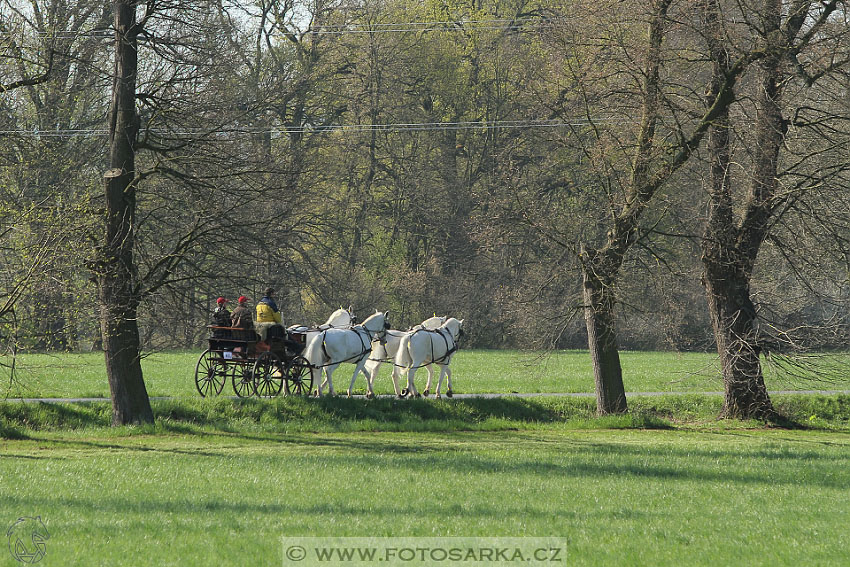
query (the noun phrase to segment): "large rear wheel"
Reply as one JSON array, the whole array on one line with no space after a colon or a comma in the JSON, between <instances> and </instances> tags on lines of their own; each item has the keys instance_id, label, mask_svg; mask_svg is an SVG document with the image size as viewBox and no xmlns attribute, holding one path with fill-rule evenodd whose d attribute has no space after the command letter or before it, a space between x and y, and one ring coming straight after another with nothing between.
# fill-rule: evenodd
<instances>
[{"instance_id":1,"label":"large rear wheel","mask_svg":"<svg viewBox=\"0 0 850 567\"><path fill-rule=\"evenodd\" d=\"M261 354L257 359L253 368L255 387L257 395L261 397L275 397L281 392L285 379L285 368L280 358L274 353L269 351Z\"/></svg>"},{"instance_id":2,"label":"large rear wheel","mask_svg":"<svg viewBox=\"0 0 850 567\"><path fill-rule=\"evenodd\" d=\"M311 369L309 362L303 356L294 356L288 363L286 367L286 378L285 389L286 395L299 395L308 396L312 393L313 381Z\"/></svg>"},{"instance_id":3,"label":"large rear wheel","mask_svg":"<svg viewBox=\"0 0 850 567\"><path fill-rule=\"evenodd\" d=\"M196 389L202 397L206 397L220 394L224 386L226 379L226 367L220 359L220 353L207 349L200 357L196 365L195 376Z\"/></svg>"}]
</instances>

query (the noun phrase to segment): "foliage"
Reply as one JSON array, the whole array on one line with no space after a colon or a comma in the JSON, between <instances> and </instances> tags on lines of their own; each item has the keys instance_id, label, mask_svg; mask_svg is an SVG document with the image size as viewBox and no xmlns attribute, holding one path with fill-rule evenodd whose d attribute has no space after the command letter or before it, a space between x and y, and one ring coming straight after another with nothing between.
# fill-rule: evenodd
<instances>
[{"instance_id":1,"label":"foliage","mask_svg":"<svg viewBox=\"0 0 850 567\"><path fill-rule=\"evenodd\" d=\"M403 322L417 322L436 312L468 319L470 343L477 346L577 348L584 344L578 244L604 242L612 207L624 205L636 140L646 5L638 2L552 3L546 1L315 3L225 1L200 5L184 2L157 4L140 50L137 257L140 331L146 348L194 348L201 344L214 297L247 295L256 301L267 284L279 288L286 320L312 324L340 305L352 304L359 313L388 308ZM27 19L3 1L2 22L23 39L20 52L4 48L3 56L24 66L4 70L3 85L19 77L21 67L38 76L40 55L54 50L50 80L0 95L0 129L6 132L0 154L0 276L5 297L16 297L17 346L30 351L97 348L99 327L94 291L84 267L96 258L102 220L100 191L110 65L107 5L63 0L38 0L46 20ZM620 342L624 348L703 350L712 346L695 239L704 210L701 163L693 161L657 191L657 206L643 216L640 240L624 262L618 291ZM753 285L774 321L796 331L792 339L821 349L847 346L846 199L838 189L808 192L782 211ZM846 78L838 74L792 95L798 112L788 148L801 156L783 175L792 186L825 171L831 187L841 187L846 131L841 115ZM709 72L702 31L687 2L673 2L664 45L663 106L657 142L661 150L700 115ZM743 131L737 146L741 164L752 142ZM734 36L736 54L752 47L752 40ZM745 99L734 111L744 120L752 113Z\"/></svg>"}]
</instances>

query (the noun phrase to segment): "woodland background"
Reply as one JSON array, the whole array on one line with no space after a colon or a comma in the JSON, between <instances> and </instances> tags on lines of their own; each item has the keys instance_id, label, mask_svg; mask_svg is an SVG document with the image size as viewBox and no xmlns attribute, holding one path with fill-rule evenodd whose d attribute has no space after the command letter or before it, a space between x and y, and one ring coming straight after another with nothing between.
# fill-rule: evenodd
<instances>
[{"instance_id":1,"label":"woodland background","mask_svg":"<svg viewBox=\"0 0 850 567\"><path fill-rule=\"evenodd\" d=\"M275 287L287 323L320 323L335 307L352 305L363 318L375 309L390 310L394 327L406 327L437 313L466 319L467 347L587 348L580 263L583 246L600 247L621 204L626 203L640 143L646 78L647 28L657 13L657 1L551 2L547 0L397 1L299 0L148 0L138 50L134 294L143 349L196 348L204 344L216 296L259 298L267 285ZM0 4L0 292L4 346L30 351L93 349L100 345L100 315L94 278L103 241L114 40L112 3L89 0L3 0ZM746 52L767 37L763 24L768 4L789 20L800 6L806 9L801 36L831 4L830 15L795 55L783 83L783 140L770 226L752 275L751 294L761 326L792 347L816 350L847 348L850 325L850 87L847 13L843 2L738 2L667 2L663 11L658 122L652 142L675 145L682 130L704 113L713 64L704 4L720 9L726 55ZM709 211L711 163L702 143L682 166L663 181L641 217L617 283L617 342L626 349L713 350L715 345L702 279L701 246ZM757 73L743 71L731 106L730 178L743 188L754 170Z\"/></svg>"}]
</instances>

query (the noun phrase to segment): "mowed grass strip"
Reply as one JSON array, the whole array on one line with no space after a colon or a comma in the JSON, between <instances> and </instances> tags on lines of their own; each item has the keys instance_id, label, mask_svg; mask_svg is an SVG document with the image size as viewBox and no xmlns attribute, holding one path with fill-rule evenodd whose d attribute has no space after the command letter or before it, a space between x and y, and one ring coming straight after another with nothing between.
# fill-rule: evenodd
<instances>
[{"instance_id":1,"label":"mowed grass strip","mask_svg":"<svg viewBox=\"0 0 850 567\"><path fill-rule=\"evenodd\" d=\"M593 379L589 355L584 351L560 351L546 354L490 350L461 350L452 361L454 393L560 393L593 392ZM21 354L16 363L17 371L12 381L6 373L0 389L0 397L108 397L108 390L102 353ZM722 390L716 355L706 353L641 352L625 351L621 354L626 390L633 392L701 392ZM143 370L148 393L153 396L198 397L194 383L195 366L201 351L174 351L148 354L143 360ZM835 354L824 359L830 372L827 380L805 379L779 370L770 365L766 366L766 380L770 390L850 390L850 354ZM389 364L383 364L374 388L377 394L393 394ZM341 393L347 389L354 367L343 363L334 375L336 390ZM416 385L421 391L425 386L427 371L423 368L416 372ZM365 381L361 374L355 385L355 393L365 393ZM222 395L233 395L232 384L226 383Z\"/></svg>"},{"instance_id":2,"label":"mowed grass strip","mask_svg":"<svg viewBox=\"0 0 850 567\"><path fill-rule=\"evenodd\" d=\"M158 436L79 433L40 433L35 439L0 442L0 519L40 515L51 533L43 565L281 565L283 536L559 536L566 541L569 565L842 565L850 563L846 526L850 520L845 488L850 485L850 442L845 434L805 431L759 430L670 431L654 430L603 431L544 428L535 430L490 432L375 432L260 434L240 432ZM4 552L0 565L16 563Z\"/></svg>"}]
</instances>

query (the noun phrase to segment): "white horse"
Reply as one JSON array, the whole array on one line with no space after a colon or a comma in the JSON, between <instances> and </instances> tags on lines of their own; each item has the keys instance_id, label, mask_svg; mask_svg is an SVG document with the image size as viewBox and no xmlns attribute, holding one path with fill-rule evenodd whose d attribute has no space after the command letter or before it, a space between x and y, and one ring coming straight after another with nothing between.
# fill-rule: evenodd
<instances>
[{"instance_id":1,"label":"white horse","mask_svg":"<svg viewBox=\"0 0 850 567\"><path fill-rule=\"evenodd\" d=\"M303 354L310 365L314 385L318 384L317 395L321 397L324 384L318 381L324 368L330 395L335 395L332 380L332 374L341 363L350 362L356 364L352 380L361 372L371 351L373 342L383 340L389 327L387 320L388 313L376 312L361 324L348 329L330 329L323 331L312 339L308 344Z\"/></svg>"},{"instance_id":2,"label":"white horse","mask_svg":"<svg viewBox=\"0 0 850 567\"><path fill-rule=\"evenodd\" d=\"M305 345L309 345L312 339L320 334L322 331L334 328L345 329L349 329L355 323L356 319L351 306L346 309L341 307L332 313L325 323L316 327L310 327L303 325L293 325L287 328L287 331L292 332L301 333L305 335ZM322 374L327 376L323 368Z\"/></svg>"},{"instance_id":3,"label":"white horse","mask_svg":"<svg viewBox=\"0 0 850 567\"><path fill-rule=\"evenodd\" d=\"M373 385L379 369L384 362L394 362L402 338L411 332L421 329L437 329L446 321L446 317L433 316L408 331L388 330L384 341L373 343L372 351L364 366L364 373L367 383L367 398L374 398ZM398 380L400 367L393 365L391 376L395 392L398 397L403 397L399 389ZM356 373L346 394L350 397L354 386ZM429 385L433 374L432 365L426 365L429 375Z\"/></svg>"},{"instance_id":4,"label":"white horse","mask_svg":"<svg viewBox=\"0 0 850 567\"><path fill-rule=\"evenodd\" d=\"M440 389L445 375L448 379L446 395L450 398L452 394L451 373L449 365L454 354L458 348L458 340L462 333L463 320L450 318L436 330L421 329L410 333L402 339L395 360L396 366L406 369L408 378L407 395L420 396L414 385L414 376L417 369L423 365L433 363L440 367L440 375L435 392L435 397L440 398ZM429 392L431 383L430 376L425 392Z\"/></svg>"}]
</instances>

